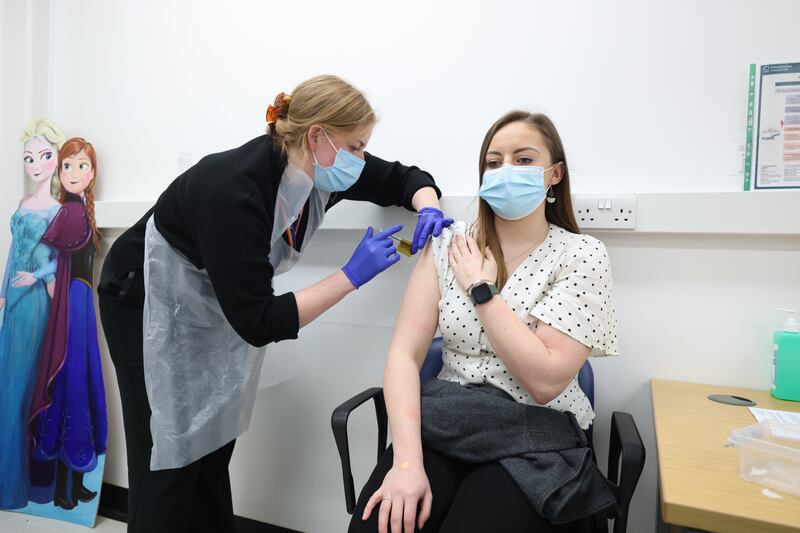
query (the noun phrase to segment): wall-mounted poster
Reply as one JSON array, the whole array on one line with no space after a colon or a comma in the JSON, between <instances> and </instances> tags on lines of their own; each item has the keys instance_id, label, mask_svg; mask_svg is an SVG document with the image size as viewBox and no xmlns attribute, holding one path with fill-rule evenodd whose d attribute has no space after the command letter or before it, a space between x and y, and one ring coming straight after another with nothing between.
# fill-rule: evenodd
<instances>
[{"instance_id":1,"label":"wall-mounted poster","mask_svg":"<svg viewBox=\"0 0 800 533\"><path fill-rule=\"evenodd\" d=\"M750 71L748 95L748 119L745 164L745 190L749 190L752 182L752 188L761 190L776 189L800 189L800 63L778 63L774 64L750 64Z\"/></svg>"}]
</instances>

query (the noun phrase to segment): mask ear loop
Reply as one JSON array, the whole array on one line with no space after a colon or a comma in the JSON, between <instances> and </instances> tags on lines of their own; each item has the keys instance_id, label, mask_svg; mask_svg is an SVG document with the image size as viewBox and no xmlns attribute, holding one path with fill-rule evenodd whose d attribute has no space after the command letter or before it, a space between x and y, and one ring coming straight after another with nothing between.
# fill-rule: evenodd
<instances>
[{"instance_id":1,"label":"mask ear loop","mask_svg":"<svg viewBox=\"0 0 800 533\"><path fill-rule=\"evenodd\" d=\"M319 166L319 165L318 161L314 152L314 150L309 150L311 151L312 155L312 156L314 160L315 165ZM323 131L324 133L324 128ZM310 149L310 145L309 148Z\"/></svg>"},{"instance_id":2,"label":"mask ear loop","mask_svg":"<svg viewBox=\"0 0 800 533\"><path fill-rule=\"evenodd\" d=\"M338 152L339 150L332 142L332 141L325 130L323 129L325 128L321 128L327 139L331 145L334 149L335 152Z\"/></svg>"},{"instance_id":3,"label":"mask ear loop","mask_svg":"<svg viewBox=\"0 0 800 533\"><path fill-rule=\"evenodd\" d=\"M339 148L338 150L328 135L324 128L320 127L320 128L323 132L330 144L334 149L335 152L338 152ZM312 151L312 157L314 158L315 164L319 165L319 164L313 150Z\"/></svg>"}]
</instances>

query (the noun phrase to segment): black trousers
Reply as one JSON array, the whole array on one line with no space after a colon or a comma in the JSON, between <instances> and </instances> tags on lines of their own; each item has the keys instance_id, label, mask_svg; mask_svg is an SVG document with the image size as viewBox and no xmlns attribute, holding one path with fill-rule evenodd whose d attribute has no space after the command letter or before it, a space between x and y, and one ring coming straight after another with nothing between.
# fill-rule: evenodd
<instances>
[{"instance_id":1,"label":"black trousers","mask_svg":"<svg viewBox=\"0 0 800 533\"><path fill-rule=\"evenodd\" d=\"M121 398L128 464L129 489L128 496L128 533L174 533L207 532L222 533L234 531L232 503L228 466L236 440L182 468L154 471L150 470L152 439L150 428L151 411L146 393L143 369L142 309L119 302L115 295L98 292L102 324L116 373Z\"/></svg>"},{"instance_id":2,"label":"black trousers","mask_svg":"<svg viewBox=\"0 0 800 533\"><path fill-rule=\"evenodd\" d=\"M581 531L590 522L572 523L554 526L536 512L511 477L498 462L470 464L449 457L423 446L423 461L433 495L431 515L422 529L414 529L421 533L433 532L450 533L477 533L496 532L511 533L570 532ZM393 462L393 451L391 445L379 462L361 493L348 531L352 533L375 533L378 529L379 505L375 507L367 521L361 519L366 503L382 483Z\"/></svg>"}]
</instances>

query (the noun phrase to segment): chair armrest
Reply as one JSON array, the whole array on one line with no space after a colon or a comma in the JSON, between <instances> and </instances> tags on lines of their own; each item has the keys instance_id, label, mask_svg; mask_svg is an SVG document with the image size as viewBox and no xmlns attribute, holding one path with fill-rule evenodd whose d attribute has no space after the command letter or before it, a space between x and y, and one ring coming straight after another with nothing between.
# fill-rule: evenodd
<instances>
[{"instance_id":1,"label":"chair armrest","mask_svg":"<svg viewBox=\"0 0 800 533\"><path fill-rule=\"evenodd\" d=\"M612 416L608 465L608 479L618 485L618 503L615 513L614 533L620 533L625 532L627 525L627 518L629 506L643 468L646 454L644 445L632 416L624 412L613 412Z\"/></svg>"},{"instance_id":2,"label":"chair armrest","mask_svg":"<svg viewBox=\"0 0 800 533\"><path fill-rule=\"evenodd\" d=\"M387 413L382 388L376 387L363 391L335 408L332 414L331 421L332 428L337 447L341 460L347 512L352 515L356 504L356 498L350 460L347 430L347 422L351 413L361 405L371 399L374 401L378 430L378 442L377 459L379 460L386 450L387 432Z\"/></svg>"}]
</instances>

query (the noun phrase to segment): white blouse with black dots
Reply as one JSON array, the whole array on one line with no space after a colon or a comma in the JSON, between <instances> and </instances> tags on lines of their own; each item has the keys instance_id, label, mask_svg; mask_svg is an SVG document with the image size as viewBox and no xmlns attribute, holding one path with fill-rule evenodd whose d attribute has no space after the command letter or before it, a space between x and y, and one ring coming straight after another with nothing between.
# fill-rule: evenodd
<instances>
[{"instance_id":1,"label":"white blouse with black dots","mask_svg":"<svg viewBox=\"0 0 800 533\"><path fill-rule=\"evenodd\" d=\"M618 355L616 321L612 297L613 290L608 254L602 242L590 236L571 233L552 223L547 235L541 245L531 253L510 276L500 294L518 316L534 331L540 320L592 348L591 356ZM496 355L480 323L471 300L459 286L449 265L448 248L454 234L464 234L466 225L458 221L432 241L434 259L439 277L440 298L439 305L439 328L443 337L443 367L438 378L461 383L488 383L505 391L521 403L539 406L508 370L501 359ZM587 430L595 416L587 397L579 386L576 376L560 395L545 406L573 413L582 428Z\"/></svg>"}]
</instances>

